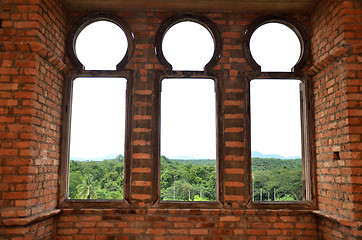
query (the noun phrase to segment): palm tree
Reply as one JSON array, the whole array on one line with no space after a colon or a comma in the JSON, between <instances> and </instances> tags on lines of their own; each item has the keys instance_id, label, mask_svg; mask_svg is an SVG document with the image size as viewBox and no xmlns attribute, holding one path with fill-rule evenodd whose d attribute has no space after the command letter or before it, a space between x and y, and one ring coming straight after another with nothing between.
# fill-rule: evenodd
<instances>
[{"instance_id":1,"label":"palm tree","mask_svg":"<svg viewBox=\"0 0 362 240\"><path fill-rule=\"evenodd\" d=\"M96 190L99 190L99 187L96 187L92 177L91 174L87 174L89 175L85 175L83 179L83 182L77 186L77 192L78 190L77 198L80 199L96 199L97 197Z\"/></svg>"}]
</instances>

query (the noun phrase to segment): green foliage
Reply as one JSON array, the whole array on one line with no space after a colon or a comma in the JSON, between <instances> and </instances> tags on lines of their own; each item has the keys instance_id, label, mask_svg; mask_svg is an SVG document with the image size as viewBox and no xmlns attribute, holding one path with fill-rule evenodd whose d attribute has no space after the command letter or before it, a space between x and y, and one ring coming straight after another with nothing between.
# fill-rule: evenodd
<instances>
[{"instance_id":1,"label":"green foliage","mask_svg":"<svg viewBox=\"0 0 362 240\"><path fill-rule=\"evenodd\" d=\"M216 201L216 161L208 159L196 160L189 160L169 159L164 156L161 156L161 199L169 201Z\"/></svg>"},{"instance_id":2,"label":"green foliage","mask_svg":"<svg viewBox=\"0 0 362 240\"><path fill-rule=\"evenodd\" d=\"M161 200L172 201L216 201L216 161L208 159L196 160L189 160L171 159L161 156ZM119 155L116 159L106 159L102 161L70 161L69 188L69 199L123 199L123 183L124 165L123 156ZM302 159L297 159L287 160L252 158L253 192L255 201L297 201L303 199L302 172Z\"/></svg>"},{"instance_id":3,"label":"green foliage","mask_svg":"<svg viewBox=\"0 0 362 240\"><path fill-rule=\"evenodd\" d=\"M77 198L80 199L96 199L97 197L96 191L99 190L99 189L94 182L91 174L88 174L84 176L82 183L77 186L77 193L78 191Z\"/></svg>"},{"instance_id":4,"label":"green foliage","mask_svg":"<svg viewBox=\"0 0 362 240\"><path fill-rule=\"evenodd\" d=\"M302 170L302 159L296 159L287 160L267 158L269 159L253 158L252 163L253 186L254 200L259 201L298 201L303 199Z\"/></svg>"},{"instance_id":5,"label":"green foliage","mask_svg":"<svg viewBox=\"0 0 362 240\"><path fill-rule=\"evenodd\" d=\"M70 161L69 184L69 199L123 199L123 185L124 163L123 156L119 155L114 159L106 159L102 161L76 161L72 160Z\"/></svg>"}]
</instances>

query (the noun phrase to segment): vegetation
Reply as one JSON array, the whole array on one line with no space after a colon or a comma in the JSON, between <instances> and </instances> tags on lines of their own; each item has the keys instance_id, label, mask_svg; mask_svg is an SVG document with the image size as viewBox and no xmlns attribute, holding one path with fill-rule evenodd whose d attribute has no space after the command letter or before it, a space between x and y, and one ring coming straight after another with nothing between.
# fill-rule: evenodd
<instances>
[{"instance_id":1,"label":"vegetation","mask_svg":"<svg viewBox=\"0 0 362 240\"><path fill-rule=\"evenodd\" d=\"M287 160L268 158L269 159L256 158L252 158L252 175L253 195L254 201L298 201L303 199L302 174L302 159L291 159Z\"/></svg>"},{"instance_id":2,"label":"vegetation","mask_svg":"<svg viewBox=\"0 0 362 240\"><path fill-rule=\"evenodd\" d=\"M216 161L207 159L205 160L176 160L178 159L171 160L161 155L161 200L182 201L216 201Z\"/></svg>"},{"instance_id":3,"label":"vegetation","mask_svg":"<svg viewBox=\"0 0 362 240\"><path fill-rule=\"evenodd\" d=\"M123 199L123 186L124 160L122 154L113 159L106 159L102 161L77 161L71 160L70 163L69 186L69 199Z\"/></svg>"},{"instance_id":4,"label":"vegetation","mask_svg":"<svg viewBox=\"0 0 362 240\"><path fill-rule=\"evenodd\" d=\"M216 161L211 159L191 160L169 159L161 155L161 200L168 201L216 201ZM123 199L123 184L124 162L123 156L119 155L116 159L106 159L102 161L70 161L69 194L69 199ZM252 158L252 171L253 199L256 201L297 201L303 199L302 182L302 163L301 159L293 159L291 160Z\"/></svg>"}]
</instances>

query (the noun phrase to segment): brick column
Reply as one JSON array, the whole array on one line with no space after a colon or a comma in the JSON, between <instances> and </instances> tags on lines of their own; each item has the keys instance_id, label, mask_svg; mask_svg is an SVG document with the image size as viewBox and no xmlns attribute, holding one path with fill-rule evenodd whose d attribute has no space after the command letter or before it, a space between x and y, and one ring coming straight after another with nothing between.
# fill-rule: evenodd
<instances>
[{"instance_id":1,"label":"brick column","mask_svg":"<svg viewBox=\"0 0 362 240\"><path fill-rule=\"evenodd\" d=\"M360 1L321 1L312 15L312 43L313 65L312 70L314 86L314 96L316 144L317 180L319 209L317 213L321 219L320 233L323 239L341 239L347 236L355 239L362 234L357 229L361 227L362 186L361 169L362 165L361 120L361 77L361 39L362 27L360 23L362 13Z\"/></svg>"},{"instance_id":2,"label":"brick column","mask_svg":"<svg viewBox=\"0 0 362 240\"><path fill-rule=\"evenodd\" d=\"M56 214L58 186L58 168L60 160L60 133L63 90L63 72L66 68L63 63L65 31L64 10L59 1L18 1L6 0L1 3L0 16L1 23L0 34L0 165L0 235L8 238L17 237L23 237L34 238L43 236L50 237L54 232L54 219L50 217Z\"/></svg>"}]
</instances>

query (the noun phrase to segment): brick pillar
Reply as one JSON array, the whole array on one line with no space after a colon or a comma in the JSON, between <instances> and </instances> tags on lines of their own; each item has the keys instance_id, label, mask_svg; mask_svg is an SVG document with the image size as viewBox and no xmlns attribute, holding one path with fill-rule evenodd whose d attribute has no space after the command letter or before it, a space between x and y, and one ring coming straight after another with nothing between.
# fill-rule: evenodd
<instances>
[{"instance_id":1,"label":"brick pillar","mask_svg":"<svg viewBox=\"0 0 362 240\"><path fill-rule=\"evenodd\" d=\"M43 237L51 238L54 228L54 219L50 217L56 214L58 186L58 168L60 160L60 134L63 81L63 72L66 68L63 63L64 55L65 24L64 11L59 1L20 1L6 0L1 2L0 17L1 24L0 33L0 174L0 235L10 239L17 237L26 237L30 239Z\"/></svg>"},{"instance_id":2,"label":"brick pillar","mask_svg":"<svg viewBox=\"0 0 362 240\"><path fill-rule=\"evenodd\" d=\"M321 1L312 15L312 44L313 66L311 70L313 75L314 89L315 129L318 193L319 210L318 214L321 221L321 239L341 239L347 236L355 239L362 234L357 229L361 227L362 183L361 173L362 161L361 151L362 147L361 138L361 97L361 35L362 31L361 20L362 11L360 1L335 1Z\"/></svg>"}]
</instances>

